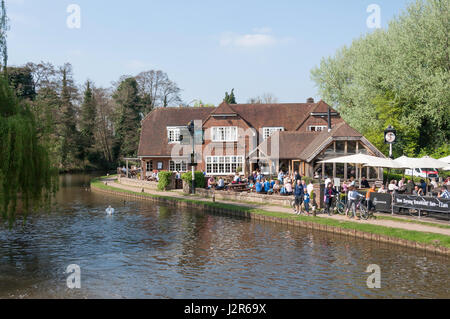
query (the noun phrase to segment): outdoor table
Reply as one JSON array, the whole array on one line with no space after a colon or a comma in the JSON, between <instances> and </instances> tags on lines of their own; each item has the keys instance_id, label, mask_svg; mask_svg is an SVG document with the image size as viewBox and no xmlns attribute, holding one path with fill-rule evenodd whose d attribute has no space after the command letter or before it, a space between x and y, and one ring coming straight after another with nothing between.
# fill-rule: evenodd
<instances>
[{"instance_id":1,"label":"outdoor table","mask_svg":"<svg viewBox=\"0 0 450 319\"><path fill-rule=\"evenodd\" d=\"M243 191L247 191L248 189L248 188L247 184L230 184L227 186L227 190L230 191L238 192Z\"/></svg>"}]
</instances>

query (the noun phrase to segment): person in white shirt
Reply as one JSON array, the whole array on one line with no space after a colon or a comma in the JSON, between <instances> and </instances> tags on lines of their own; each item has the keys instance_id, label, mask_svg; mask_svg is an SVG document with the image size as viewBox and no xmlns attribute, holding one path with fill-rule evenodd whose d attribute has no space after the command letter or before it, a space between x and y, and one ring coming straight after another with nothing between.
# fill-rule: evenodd
<instances>
[{"instance_id":1,"label":"person in white shirt","mask_svg":"<svg viewBox=\"0 0 450 319\"><path fill-rule=\"evenodd\" d=\"M436 189L438 188L438 185L435 178L434 178L432 179L431 180L431 184L435 190Z\"/></svg>"},{"instance_id":2,"label":"person in white shirt","mask_svg":"<svg viewBox=\"0 0 450 319\"><path fill-rule=\"evenodd\" d=\"M386 190L384 185L381 185L381 187L378 191L378 193L382 193L386 194L387 192L387 190Z\"/></svg>"},{"instance_id":3,"label":"person in white shirt","mask_svg":"<svg viewBox=\"0 0 450 319\"><path fill-rule=\"evenodd\" d=\"M391 192L398 190L400 188L396 185L396 181L394 180L392 180L388 187L388 190Z\"/></svg>"},{"instance_id":4,"label":"person in white shirt","mask_svg":"<svg viewBox=\"0 0 450 319\"><path fill-rule=\"evenodd\" d=\"M311 180L307 187L307 192L311 197L311 193L312 193L314 189L314 185L313 184Z\"/></svg>"}]
</instances>

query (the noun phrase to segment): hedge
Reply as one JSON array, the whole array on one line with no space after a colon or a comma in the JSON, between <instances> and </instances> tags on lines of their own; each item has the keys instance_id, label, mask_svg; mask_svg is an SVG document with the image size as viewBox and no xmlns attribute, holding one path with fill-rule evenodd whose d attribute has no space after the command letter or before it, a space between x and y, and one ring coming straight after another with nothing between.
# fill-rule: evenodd
<instances>
[{"instance_id":1,"label":"hedge","mask_svg":"<svg viewBox=\"0 0 450 319\"><path fill-rule=\"evenodd\" d=\"M159 179L157 187L159 191L160 190L163 191L163 190L167 190L167 188L170 184L172 179L173 173L173 172L166 171L162 171L158 173Z\"/></svg>"},{"instance_id":2,"label":"hedge","mask_svg":"<svg viewBox=\"0 0 450 319\"><path fill-rule=\"evenodd\" d=\"M197 171L194 173L195 179L195 187L198 188L205 188L206 186L206 180L204 175L203 172L199 171ZM183 181L187 182L191 187L192 183L192 172L185 172L187 173L183 173L181 177Z\"/></svg>"}]
</instances>

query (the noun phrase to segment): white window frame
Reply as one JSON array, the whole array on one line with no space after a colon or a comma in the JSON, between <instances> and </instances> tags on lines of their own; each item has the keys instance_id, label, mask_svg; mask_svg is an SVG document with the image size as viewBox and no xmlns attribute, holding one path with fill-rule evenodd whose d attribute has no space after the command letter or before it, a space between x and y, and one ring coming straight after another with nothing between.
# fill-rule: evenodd
<instances>
[{"instance_id":1,"label":"white window frame","mask_svg":"<svg viewBox=\"0 0 450 319\"><path fill-rule=\"evenodd\" d=\"M226 126L224 127L212 127L211 130L211 140L214 142L237 142L238 140L238 127L236 126Z\"/></svg>"},{"instance_id":2,"label":"white window frame","mask_svg":"<svg viewBox=\"0 0 450 319\"><path fill-rule=\"evenodd\" d=\"M281 132L285 130L284 127L263 127L263 140L265 140L275 133L276 132Z\"/></svg>"},{"instance_id":3,"label":"white window frame","mask_svg":"<svg viewBox=\"0 0 450 319\"><path fill-rule=\"evenodd\" d=\"M244 168L244 156L236 155L230 156L206 156L206 172L208 176L217 175L234 175L236 172L238 167Z\"/></svg>"},{"instance_id":4,"label":"white window frame","mask_svg":"<svg viewBox=\"0 0 450 319\"><path fill-rule=\"evenodd\" d=\"M187 161L178 161L170 160L169 163L169 171L174 172L187 172Z\"/></svg>"},{"instance_id":5,"label":"white window frame","mask_svg":"<svg viewBox=\"0 0 450 319\"><path fill-rule=\"evenodd\" d=\"M313 132L321 132L326 130L327 128L327 126L321 125L310 125L308 129L308 131ZM314 131L313 129L314 127Z\"/></svg>"},{"instance_id":6,"label":"white window frame","mask_svg":"<svg viewBox=\"0 0 450 319\"><path fill-rule=\"evenodd\" d=\"M167 135L168 143L171 144L178 144L180 143L180 139L181 129L184 127L167 127ZM173 136L171 136L171 133L173 133Z\"/></svg>"}]
</instances>

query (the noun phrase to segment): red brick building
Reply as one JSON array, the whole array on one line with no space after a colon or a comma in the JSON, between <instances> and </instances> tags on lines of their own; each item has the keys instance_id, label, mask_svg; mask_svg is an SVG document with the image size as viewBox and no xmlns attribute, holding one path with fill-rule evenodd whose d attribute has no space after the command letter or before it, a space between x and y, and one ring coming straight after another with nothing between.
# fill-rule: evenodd
<instances>
[{"instance_id":1,"label":"red brick building","mask_svg":"<svg viewBox=\"0 0 450 319\"><path fill-rule=\"evenodd\" d=\"M311 176L315 175L348 178L354 168L346 164L317 164L321 160L348 154L362 153L383 157L383 154L358 132L345 123L338 113L323 101L316 103L311 98L305 103L277 104L236 104L230 105L224 102L217 107L201 107L197 108L183 107L158 108L149 113L143 121L138 154L145 172L156 170L188 171L193 145L180 143L180 136L186 134L186 126L191 120L195 120L197 129L202 131L203 141L195 146L196 161L200 164L196 169L206 171L208 175L233 175L237 171L247 175L258 167L266 173L274 174L280 169L287 171L298 170L302 175ZM363 170L363 175L371 179L379 178L378 172L369 168Z\"/></svg>"}]
</instances>

